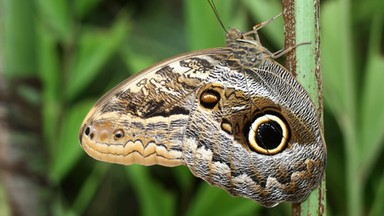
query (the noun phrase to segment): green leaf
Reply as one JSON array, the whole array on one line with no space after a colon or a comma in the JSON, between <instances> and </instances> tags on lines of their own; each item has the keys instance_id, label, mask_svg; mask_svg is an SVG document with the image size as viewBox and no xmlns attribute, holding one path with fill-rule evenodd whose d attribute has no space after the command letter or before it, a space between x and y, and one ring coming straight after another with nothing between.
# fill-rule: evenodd
<instances>
[{"instance_id":1,"label":"green leaf","mask_svg":"<svg viewBox=\"0 0 384 216\"><path fill-rule=\"evenodd\" d=\"M220 26L219 22L216 18L212 9L209 5L207 1L197 1L185 0L184 3L185 4L184 8L186 16L186 22L185 31L187 36L188 48L190 50L196 50L208 48L219 47L223 47L225 44L225 33ZM230 20L229 18L232 13L233 7L230 5L234 5L234 1L215 1L216 6L221 19L225 23Z\"/></svg>"},{"instance_id":2,"label":"green leaf","mask_svg":"<svg viewBox=\"0 0 384 216\"><path fill-rule=\"evenodd\" d=\"M254 20L258 20L259 23L269 20L275 16L282 12L281 2L276 1L254 0L242 0L243 3L250 12ZM260 30L263 34L267 35L268 39L272 41L272 43L282 49L284 46L284 35L283 20L280 16L279 19L274 20L274 22L266 26L261 30ZM258 24L257 22L252 25ZM249 28L245 30L250 30Z\"/></svg>"},{"instance_id":3,"label":"green leaf","mask_svg":"<svg viewBox=\"0 0 384 216\"><path fill-rule=\"evenodd\" d=\"M183 188L183 192L190 193L193 187L194 179L195 178L190 171L186 166L178 166L173 168L172 169L173 173L180 188Z\"/></svg>"},{"instance_id":4,"label":"green leaf","mask_svg":"<svg viewBox=\"0 0 384 216\"><path fill-rule=\"evenodd\" d=\"M85 211L87 206L90 204L102 182L108 169L109 166L110 165L102 162L96 162L92 172L84 182L76 199L73 206L73 211L78 215L84 215L84 211Z\"/></svg>"},{"instance_id":5,"label":"green leaf","mask_svg":"<svg viewBox=\"0 0 384 216\"><path fill-rule=\"evenodd\" d=\"M384 206L382 202L383 202L384 198L384 176L382 173L380 180L379 178L379 182L375 182L376 185L375 186L374 197L372 206L369 216L382 216L384 211Z\"/></svg>"},{"instance_id":6,"label":"green leaf","mask_svg":"<svg viewBox=\"0 0 384 216\"><path fill-rule=\"evenodd\" d=\"M48 143L49 152L51 152L57 138L57 128L59 124L59 114L62 108L61 103L61 83L60 85L62 71L60 65L60 60L57 51L57 47L58 40L44 24L39 23L37 30L38 39L37 46L39 51L38 53L38 65L39 75L42 82L43 89L42 94L42 112L43 130L44 140Z\"/></svg>"},{"instance_id":7,"label":"green leaf","mask_svg":"<svg viewBox=\"0 0 384 216\"><path fill-rule=\"evenodd\" d=\"M76 15L80 18L82 18L85 16L95 8L99 4L101 0L77 0L73 2L74 4L75 11Z\"/></svg>"},{"instance_id":8,"label":"green leaf","mask_svg":"<svg viewBox=\"0 0 384 216\"><path fill-rule=\"evenodd\" d=\"M150 168L139 165L131 165L127 167L127 175L130 181L134 188L139 199L140 207L143 216L168 216L175 215L175 207L176 201L175 196L171 193L167 191L160 185L156 182L151 179L148 172Z\"/></svg>"},{"instance_id":9,"label":"green leaf","mask_svg":"<svg viewBox=\"0 0 384 216\"><path fill-rule=\"evenodd\" d=\"M0 215L6 216L10 216L11 214L9 203L7 196L7 195L1 182L0 184Z\"/></svg>"},{"instance_id":10,"label":"green leaf","mask_svg":"<svg viewBox=\"0 0 384 216\"><path fill-rule=\"evenodd\" d=\"M156 59L150 56L140 54L129 48L125 48L120 50L120 54L122 55L122 59L125 64L127 71L131 71L133 73L137 73L155 63Z\"/></svg>"},{"instance_id":11,"label":"green leaf","mask_svg":"<svg viewBox=\"0 0 384 216\"><path fill-rule=\"evenodd\" d=\"M70 100L74 99L79 93L91 83L101 70L101 69L108 60L114 54L121 44L128 31L128 24L125 20L125 16L121 16L119 20L117 20L112 28L108 31L88 28L84 29L79 42L77 51L75 54L73 67L68 76L66 94L67 98Z\"/></svg>"},{"instance_id":12,"label":"green leaf","mask_svg":"<svg viewBox=\"0 0 384 216\"><path fill-rule=\"evenodd\" d=\"M36 5L41 15L40 19L51 28L53 33L55 33L60 40L66 43L70 41L73 34L72 27L72 21L70 14L68 1L64 0L36 0Z\"/></svg>"},{"instance_id":13,"label":"green leaf","mask_svg":"<svg viewBox=\"0 0 384 216\"><path fill-rule=\"evenodd\" d=\"M384 7L384 1L380 0L369 0L369 3L365 0L360 0L358 1L354 1L354 4L351 6L353 7L352 11L354 12L353 21L356 23L363 21L369 21L372 19L372 15L375 14L382 12Z\"/></svg>"},{"instance_id":14,"label":"green leaf","mask_svg":"<svg viewBox=\"0 0 384 216\"><path fill-rule=\"evenodd\" d=\"M27 76L33 76L37 72L36 67L36 52L35 41L36 37L34 15L35 17L35 10L33 10L33 1L15 0L5 0L1 2L1 22L2 26L1 31L3 38L1 36L1 51L4 55L4 73L6 77Z\"/></svg>"},{"instance_id":15,"label":"green leaf","mask_svg":"<svg viewBox=\"0 0 384 216\"><path fill-rule=\"evenodd\" d=\"M367 176L373 165L375 163L383 149L384 133L384 96L383 98L384 87L383 83L384 77L384 57L381 55L379 50L382 32L383 16L378 14L377 15L372 22L370 37L370 47L368 59L367 68L364 74L365 76L365 81L360 104L361 106L361 127L360 131L361 135L360 145L363 146L362 151L363 153L361 157L362 172L362 176Z\"/></svg>"},{"instance_id":16,"label":"green leaf","mask_svg":"<svg viewBox=\"0 0 384 216\"><path fill-rule=\"evenodd\" d=\"M323 5L321 18L322 40L322 45L321 49L322 57L323 86L325 103L331 110L337 118L338 121L348 121L343 119L350 118L351 114L350 108L354 107L353 92L351 92L352 85L354 82L353 76L354 78L353 70L348 70L346 65L353 64L352 59L348 58L351 54L346 52L348 52L344 41L346 32L341 32L339 27L343 25L340 13L340 5L335 2L328 2Z\"/></svg>"},{"instance_id":17,"label":"green leaf","mask_svg":"<svg viewBox=\"0 0 384 216\"><path fill-rule=\"evenodd\" d=\"M52 165L50 168L50 179L55 183L59 183L68 172L76 164L80 157L83 152L80 146L78 138L79 133L79 129L83 120L85 116L89 110L93 105L95 101L83 101L73 106L64 114L62 127L60 132L61 133L57 134L58 140L56 144L55 152L53 152L53 158Z\"/></svg>"},{"instance_id":18,"label":"green leaf","mask_svg":"<svg viewBox=\"0 0 384 216\"><path fill-rule=\"evenodd\" d=\"M353 35L352 31L350 1L330 1L323 4L321 25L322 31L322 50L321 48L322 58L323 86L325 103L330 109L339 125L344 139L345 159L346 157L345 165L346 181L345 185L347 194L346 201L348 210L347 215L360 215L363 211L363 186L362 179L358 172L360 165L359 135L357 125L357 120L356 103L357 97L356 74L358 65L354 57L354 48L352 39ZM328 143L328 146L336 145L339 143Z\"/></svg>"},{"instance_id":19,"label":"green leaf","mask_svg":"<svg viewBox=\"0 0 384 216\"><path fill-rule=\"evenodd\" d=\"M249 215L256 215L257 210L261 210L261 207L251 200L243 198L237 197L233 197L222 189L211 186L206 183L202 183L193 200L187 213L188 216L216 215L225 216L229 216L240 215L244 216Z\"/></svg>"}]
</instances>

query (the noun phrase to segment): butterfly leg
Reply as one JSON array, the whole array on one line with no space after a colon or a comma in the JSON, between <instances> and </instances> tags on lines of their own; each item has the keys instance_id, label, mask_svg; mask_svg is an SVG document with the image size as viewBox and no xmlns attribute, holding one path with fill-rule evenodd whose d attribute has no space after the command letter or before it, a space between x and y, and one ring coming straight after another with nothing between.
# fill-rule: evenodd
<instances>
[{"instance_id":1,"label":"butterfly leg","mask_svg":"<svg viewBox=\"0 0 384 216\"><path fill-rule=\"evenodd\" d=\"M257 32L260 29L272 22L276 19L282 15L281 11L280 13L273 17L268 20L261 23L257 24L253 27L253 31Z\"/></svg>"},{"instance_id":2,"label":"butterfly leg","mask_svg":"<svg viewBox=\"0 0 384 216\"><path fill-rule=\"evenodd\" d=\"M282 13L279 13L279 14L266 21L263 22L255 25L251 31L247 32L246 31L243 35L246 39L246 36L253 34L254 38L256 41L260 41L258 34L258 30L262 28L272 22L276 19L282 15Z\"/></svg>"},{"instance_id":3,"label":"butterfly leg","mask_svg":"<svg viewBox=\"0 0 384 216\"><path fill-rule=\"evenodd\" d=\"M290 52L298 47L298 46L311 44L311 42L303 42L298 44L297 44L294 46L289 47L285 49L286 48L284 48L273 53L271 53L270 57L274 59L276 59Z\"/></svg>"}]
</instances>

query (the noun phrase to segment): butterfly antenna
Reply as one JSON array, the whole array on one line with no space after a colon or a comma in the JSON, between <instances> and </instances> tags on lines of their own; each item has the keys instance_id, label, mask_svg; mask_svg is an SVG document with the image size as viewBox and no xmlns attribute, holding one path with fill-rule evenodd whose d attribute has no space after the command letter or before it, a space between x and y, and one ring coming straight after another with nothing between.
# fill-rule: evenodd
<instances>
[{"instance_id":1,"label":"butterfly antenna","mask_svg":"<svg viewBox=\"0 0 384 216\"><path fill-rule=\"evenodd\" d=\"M215 15L221 26L226 33L228 33L227 30L224 25L221 19L216 6L213 0L208 0L208 2L210 5Z\"/></svg>"}]
</instances>

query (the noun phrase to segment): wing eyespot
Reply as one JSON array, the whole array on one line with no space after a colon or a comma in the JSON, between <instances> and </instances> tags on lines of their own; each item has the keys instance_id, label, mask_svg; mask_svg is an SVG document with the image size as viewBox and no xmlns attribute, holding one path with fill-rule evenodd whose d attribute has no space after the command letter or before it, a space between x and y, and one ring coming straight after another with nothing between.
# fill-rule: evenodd
<instances>
[{"instance_id":1,"label":"wing eyespot","mask_svg":"<svg viewBox=\"0 0 384 216\"><path fill-rule=\"evenodd\" d=\"M233 132L233 128L232 123L229 123L231 122L224 118L222 119L221 128L222 130L229 134L232 134Z\"/></svg>"},{"instance_id":2,"label":"wing eyespot","mask_svg":"<svg viewBox=\"0 0 384 216\"><path fill-rule=\"evenodd\" d=\"M85 132L83 132L85 136L89 137L89 138L91 141L94 137L94 133L92 131L90 126L87 126L84 131ZM81 136L80 139L81 141Z\"/></svg>"},{"instance_id":3,"label":"wing eyespot","mask_svg":"<svg viewBox=\"0 0 384 216\"><path fill-rule=\"evenodd\" d=\"M251 149L259 153L269 155L273 155L278 153L284 150L288 144L289 136L289 128L286 122L281 116L273 114L264 114L259 116L252 122L248 133L247 140L249 145Z\"/></svg>"},{"instance_id":4,"label":"wing eyespot","mask_svg":"<svg viewBox=\"0 0 384 216\"><path fill-rule=\"evenodd\" d=\"M124 131L120 129L116 130L113 134L114 136L114 140L116 141L122 139L124 136Z\"/></svg>"},{"instance_id":5,"label":"wing eyespot","mask_svg":"<svg viewBox=\"0 0 384 216\"><path fill-rule=\"evenodd\" d=\"M90 130L91 132L90 126L87 126L87 127L84 132L85 135L88 136L90 135Z\"/></svg>"},{"instance_id":6,"label":"wing eyespot","mask_svg":"<svg viewBox=\"0 0 384 216\"><path fill-rule=\"evenodd\" d=\"M203 91L200 97L200 102L201 106L202 106L207 109L211 109L215 108L218 103L219 103L220 99L220 93L213 89L208 89L204 91Z\"/></svg>"}]
</instances>

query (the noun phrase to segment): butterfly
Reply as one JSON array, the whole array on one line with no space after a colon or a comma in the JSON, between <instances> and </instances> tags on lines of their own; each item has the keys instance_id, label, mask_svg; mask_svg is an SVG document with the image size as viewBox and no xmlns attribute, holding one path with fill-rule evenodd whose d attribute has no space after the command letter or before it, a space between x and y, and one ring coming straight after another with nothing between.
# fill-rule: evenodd
<instances>
[{"instance_id":1,"label":"butterfly","mask_svg":"<svg viewBox=\"0 0 384 216\"><path fill-rule=\"evenodd\" d=\"M98 100L86 116L81 126L79 137L82 148L92 157L98 160L125 165L133 164L173 166L186 165L194 175L237 196L249 198L267 207L272 207L282 202L302 202L320 182L324 172L326 163L326 147L316 109L308 94L291 73L274 60L278 55L272 53L261 44L257 32L264 24L258 25L251 31L243 33L235 29L227 30L226 46L187 53L171 58L146 69L122 82Z\"/></svg>"}]
</instances>

